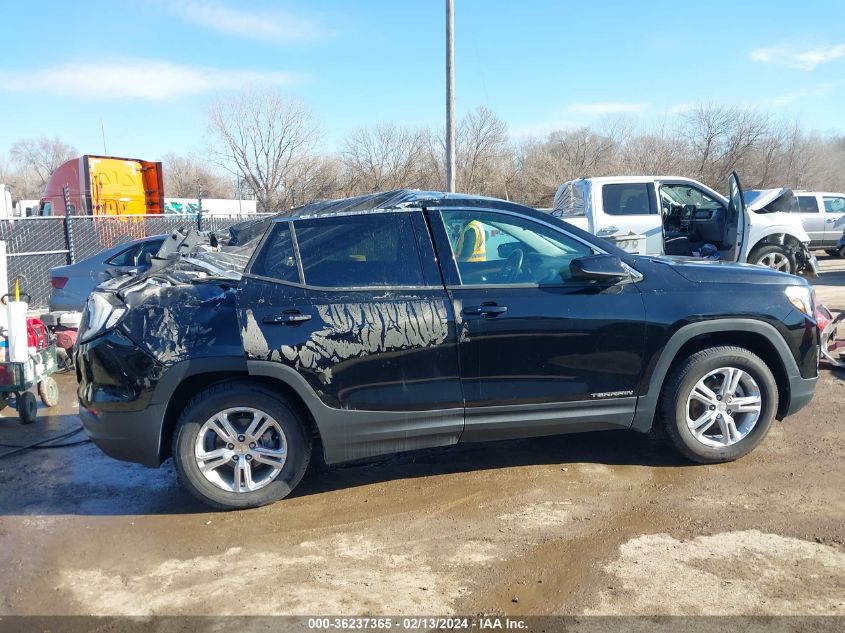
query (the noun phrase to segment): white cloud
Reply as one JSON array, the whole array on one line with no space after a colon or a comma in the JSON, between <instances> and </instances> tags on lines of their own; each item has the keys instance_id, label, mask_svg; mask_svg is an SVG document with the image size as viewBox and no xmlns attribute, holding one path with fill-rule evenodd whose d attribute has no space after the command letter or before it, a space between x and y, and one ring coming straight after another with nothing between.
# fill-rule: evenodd
<instances>
[{"instance_id":1,"label":"white cloud","mask_svg":"<svg viewBox=\"0 0 845 633\"><path fill-rule=\"evenodd\" d=\"M168 10L190 23L226 34L278 43L283 43L319 40L332 35L332 31L315 19L273 7L255 7L248 9L241 6L229 6L217 0L170 0L165 4Z\"/></svg>"},{"instance_id":2,"label":"white cloud","mask_svg":"<svg viewBox=\"0 0 845 633\"><path fill-rule=\"evenodd\" d=\"M0 70L0 91L50 93L86 98L103 99L139 99L160 101L190 95L222 90L238 89L250 84L259 84L280 86L292 83L300 79L297 74L285 72L270 72L250 70L234 70L180 65L156 60L130 58L108 63L86 62L69 63L59 66L37 70Z\"/></svg>"},{"instance_id":3,"label":"white cloud","mask_svg":"<svg viewBox=\"0 0 845 633\"><path fill-rule=\"evenodd\" d=\"M813 98L824 97L833 91L837 86L837 82L825 82L807 88L786 93L771 99L772 106L784 106L794 101L809 98Z\"/></svg>"},{"instance_id":4,"label":"white cloud","mask_svg":"<svg viewBox=\"0 0 845 633\"><path fill-rule=\"evenodd\" d=\"M845 56L845 44L832 45L805 50L798 50L790 46L778 46L755 49L749 54L752 61L786 66L792 68L809 71L821 64L830 62Z\"/></svg>"},{"instance_id":5,"label":"white cloud","mask_svg":"<svg viewBox=\"0 0 845 633\"><path fill-rule=\"evenodd\" d=\"M606 101L602 102L580 102L569 104L566 109L570 112L587 115L621 114L642 112L648 109L649 105L647 103L635 102Z\"/></svg>"}]
</instances>

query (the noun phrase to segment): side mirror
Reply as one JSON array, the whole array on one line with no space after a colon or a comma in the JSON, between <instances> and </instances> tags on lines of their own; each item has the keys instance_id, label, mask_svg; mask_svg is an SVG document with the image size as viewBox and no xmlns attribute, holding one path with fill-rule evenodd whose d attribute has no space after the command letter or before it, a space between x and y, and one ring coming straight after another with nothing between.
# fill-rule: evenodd
<instances>
[{"instance_id":1,"label":"side mirror","mask_svg":"<svg viewBox=\"0 0 845 633\"><path fill-rule=\"evenodd\" d=\"M572 279L596 281L610 281L629 277L630 273L618 256L605 254L598 254L577 258L570 263L570 274Z\"/></svg>"}]
</instances>

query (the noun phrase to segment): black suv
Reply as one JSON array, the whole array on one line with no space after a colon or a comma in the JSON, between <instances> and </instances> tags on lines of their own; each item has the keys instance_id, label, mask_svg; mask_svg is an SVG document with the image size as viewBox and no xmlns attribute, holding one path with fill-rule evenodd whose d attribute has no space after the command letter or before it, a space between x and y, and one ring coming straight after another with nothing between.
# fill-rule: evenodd
<instances>
[{"instance_id":1,"label":"black suv","mask_svg":"<svg viewBox=\"0 0 845 633\"><path fill-rule=\"evenodd\" d=\"M258 506L286 497L299 482L317 445L328 463L456 443L607 429L649 430L659 422L686 458L703 463L729 461L747 454L763 439L773 421L797 411L811 399L817 378L819 342L811 286L798 277L748 265L631 255L552 216L511 202L465 195L396 191L304 206L293 213L232 228L228 235L175 232L143 276L112 280L89 298L76 354L82 422L91 438L110 456L155 467L172 455L182 483L203 502L220 509Z\"/></svg>"}]
</instances>

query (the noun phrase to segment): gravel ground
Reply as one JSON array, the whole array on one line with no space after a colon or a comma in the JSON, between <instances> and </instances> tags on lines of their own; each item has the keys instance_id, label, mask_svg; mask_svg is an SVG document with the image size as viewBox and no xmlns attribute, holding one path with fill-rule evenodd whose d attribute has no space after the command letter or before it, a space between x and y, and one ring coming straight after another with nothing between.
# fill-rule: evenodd
<instances>
[{"instance_id":1,"label":"gravel ground","mask_svg":"<svg viewBox=\"0 0 845 633\"><path fill-rule=\"evenodd\" d=\"M689 466L658 441L631 432L599 433L448 448L311 472L292 498L266 508L232 513L211 513L178 488L171 463L155 471L109 459L90 444L27 452L0 461L0 615L39 615L502 614L579 615L845 615L845 433L842 416L845 399L845 371L824 368L812 403L798 414L776 425L755 453L738 462L714 466ZM22 428L8 408L0 416L0 443L13 444L58 433L78 424L73 376L59 376L63 397L56 416L43 411L37 424ZM818 297L836 311L845 310L845 260L824 259Z\"/></svg>"}]
</instances>

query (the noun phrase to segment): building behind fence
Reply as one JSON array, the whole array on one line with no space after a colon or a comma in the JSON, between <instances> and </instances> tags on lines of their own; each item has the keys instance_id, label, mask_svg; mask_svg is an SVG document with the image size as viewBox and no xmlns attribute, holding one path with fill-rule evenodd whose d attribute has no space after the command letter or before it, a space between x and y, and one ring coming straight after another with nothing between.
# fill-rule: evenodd
<instances>
[{"instance_id":1,"label":"building behind fence","mask_svg":"<svg viewBox=\"0 0 845 633\"><path fill-rule=\"evenodd\" d=\"M50 268L80 261L104 250L120 244L145 237L168 234L180 227L187 227L221 231L238 222L265 217L261 214L227 215L166 215L34 217L0 221L0 239L6 240L7 276L10 287L16 277L21 277L21 289L31 296L30 308L46 308L51 289L49 272Z\"/></svg>"}]
</instances>

